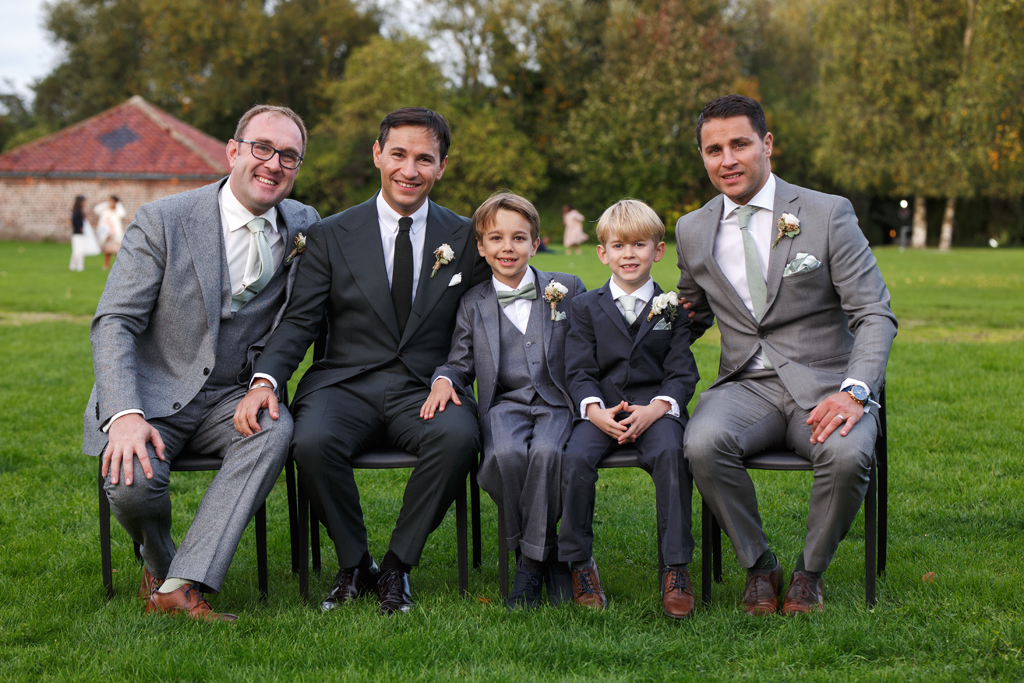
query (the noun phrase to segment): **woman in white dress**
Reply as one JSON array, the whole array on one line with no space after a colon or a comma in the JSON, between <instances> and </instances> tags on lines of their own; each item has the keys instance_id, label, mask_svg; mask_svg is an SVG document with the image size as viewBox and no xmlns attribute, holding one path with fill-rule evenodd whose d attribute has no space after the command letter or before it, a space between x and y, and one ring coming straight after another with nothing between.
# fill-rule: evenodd
<instances>
[{"instance_id":1,"label":"woman in white dress","mask_svg":"<svg viewBox=\"0 0 1024 683\"><path fill-rule=\"evenodd\" d=\"M86 197L82 195L76 197L71 219L72 227L72 253L69 267L70 271L82 271L84 267L84 260L86 256L96 255L101 252L93 229L85 215L84 209Z\"/></svg>"},{"instance_id":2,"label":"woman in white dress","mask_svg":"<svg viewBox=\"0 0 1024 683\"><path fill-rule=\"evenodd\" d=\"M111 195L108 200L96 206L93 210L99 218L97 229L97 234L104 256L103 270L109 269L112 257L118 252L124 234L123 221L126 215L126 211L116 195Z\"/></svg>"}]
</instances>

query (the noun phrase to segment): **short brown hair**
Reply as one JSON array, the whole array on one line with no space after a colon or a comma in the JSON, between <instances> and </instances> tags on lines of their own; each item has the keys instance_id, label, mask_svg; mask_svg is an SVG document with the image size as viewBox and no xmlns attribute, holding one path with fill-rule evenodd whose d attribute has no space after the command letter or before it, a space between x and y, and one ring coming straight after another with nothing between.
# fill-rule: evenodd
<instances>
[{"instance_id":1,"label":"short brown hair","mask_svg":"<svg viewBox=\"0 0 1024 683\"><path fill-rule=\"evenodd\" d=\"M447 156L451 141L451 132L447 120L439 114L428 109L420 107L407 107L390 112L381 122L378 140L380 148L384 148L391 129L407 126L413 126L426 128L438 143L440 157L438 163L442 162Z\"/></svg>"},{"instance_id":2,"label":"short brown hair","mask_svg":"<svg viewBox=\"0 0 1024 683\"><path fill-rule=\"evenodd\" d=\"M765 115L761 106L755 99L736 94L731 94L711 100L707 103L700 114L696 128L696 134L699 150L702 143L702 129L706 121L710 119L725 119L740 116L746 116L750 122L752 127L762 139L768 134Z\"/></svg>"},{"instance_id":3,"label":"short brown hair","mask_svg":"<svg viewBox=\"0 0 1024 683\"><path fill-rule=\"evenodd\" d=\"M494 224L498 212L502 210L509 211L520 214L530 223L531 240L535 242L539 237L539 215L533 204L525 198L510 192L503 191L494 194L482 203L473 214L472 223L477 242L482 242L486 231Z\"/></svg>"},{"instance_id":4,"label":"short brown hair","mask_svg":"<svg viewBox=\"0 0 1024 683\"><path fill-rule=\"evenodd\" d=\"M605 244L614 237L624 241L654 239L656 244L663 241L666 229L664 224L655 211L644 202L633 199L623 199L608 207L602 214L598 221L596 231L599 242Z\"/></svg>"},{"instance_id":5,"label":"short brown hair","mask_svg":"<svg viewBox=\"0 0 1024 683\"><path fill-rule=\"evenodd\" d=\"M244 139L246 128L252 119L260 114L267 113L275 114L283 116L295 123L301 134L302 148L300 155L305 155L307 140L307 130L301 117L290 108L266 104L260 104L251 108L239 119L233 139L238 140Z\"/></svg>"}]
</instances>

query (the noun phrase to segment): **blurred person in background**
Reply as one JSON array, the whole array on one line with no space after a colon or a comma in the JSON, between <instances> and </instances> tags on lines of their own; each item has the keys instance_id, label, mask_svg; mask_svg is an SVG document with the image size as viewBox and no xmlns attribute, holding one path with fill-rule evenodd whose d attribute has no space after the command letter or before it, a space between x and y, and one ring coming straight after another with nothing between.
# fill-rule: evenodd
<instances>
[{"instance_id":1,"label":"blurred person in background","mask_svg":"<svg viewBox=\"0 0 1024 683\"><path fill-rule=\"evenodd\" d=\"M107 200L97 205L93 210L99 218L97 226L97 237L104 256L103 270L109 270L112 258L119 251L124 233L123 221L127 214L125 208L116 195L111 195Z\"/></svg>"}]
</instances>

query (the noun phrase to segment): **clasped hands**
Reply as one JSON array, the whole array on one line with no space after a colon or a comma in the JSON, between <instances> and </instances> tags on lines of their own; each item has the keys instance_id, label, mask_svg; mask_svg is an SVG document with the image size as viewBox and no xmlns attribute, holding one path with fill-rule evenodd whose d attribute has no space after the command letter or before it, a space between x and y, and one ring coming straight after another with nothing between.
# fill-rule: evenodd
<instances>
[{"instance_id":1,"label":"clasped hands","mask_svg":"<svg viewBox=\"0 0 1024 683\"><path fill-rule=\"evenodd\" d=\"M656 399L646 406L630 404L625 401L609 408L602 409L599 403L591 403L586 406L587 418L604 433L617 441L619 445L635 442L654 422L670 411L671 406L667 401ZM622 412L627 412L631 414L621 420L616 420L616 416Z\"/></svg>"}]
</instances>

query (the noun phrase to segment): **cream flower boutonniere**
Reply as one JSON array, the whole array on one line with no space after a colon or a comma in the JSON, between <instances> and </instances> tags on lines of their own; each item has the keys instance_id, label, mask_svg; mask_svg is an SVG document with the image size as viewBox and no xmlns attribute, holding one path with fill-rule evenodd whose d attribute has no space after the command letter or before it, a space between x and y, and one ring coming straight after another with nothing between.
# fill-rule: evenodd
<instances>
[{"instance_id":1,"label":"cream flower boutonniere","mask_svg":"<svg viewBox=\"0 0 1024 683\"><path fill-rule=\"evenodd\" d=\"M649 314L646 321L651 321L656 316L665 313L665 318L668 322L672 322L675 318L677 314L678 296L675 291L671 291L660 294L652 300Z\"/></svg>"},{"instance_id":2,"label":"cream flower boutonniere","mask_svg":"<svg viewBox=\"0 0 1024 683\"><path fill-rule=\"evenodd\" d=\"M306 245L306 238L302 233L298 233L294 239L293 244L293 248L286 258L285 261L286 264L292 261L296 257L300 255L305 251Z\"/></svg>"},{"instance_id":3,"label":"cream flower boutonniere","mask_svg":"<svg viewBox=\"0 0 1024 683\"><path fill-rule=\"evenodd\" d=\"M556 308L558 303L562 301L568 292L568 288L556 281L552 281L545 287L544 296L545 301L549 302L551 310L551 319L553 322L556 318Z\"/></svg>"},{"instance_id":4,"label":"cream flower boutonniere","mask_svg":"<svg viewBox=\"0 0 1024 683\"><path fill-rule=\"evenodd\" d=\"M796 216L788 213L783 213L778 221L777 226L779 231L772 245L772 249L776 248L783 236L790 238L794 237L800 233L799 220Z\"/></svg>"},{"instance_id":5,"label":"cream flower boutonniere","mask_svg":"<svg viewBox=\"0 0 1024 683\"><path fill-rule=\"evenodd\" d=\"M454 258L454 250L446 243L444 243L433 252L436 258L435 263L431 272L430 277L433 278L441 266L446 265Z\"/></svg>"}]
</instances>

